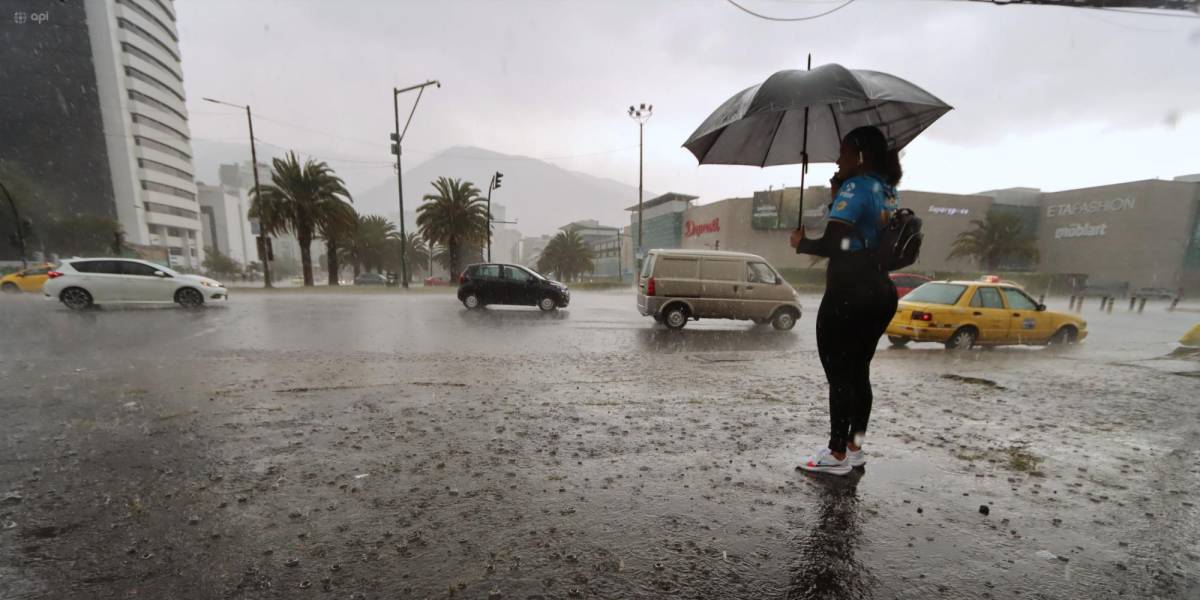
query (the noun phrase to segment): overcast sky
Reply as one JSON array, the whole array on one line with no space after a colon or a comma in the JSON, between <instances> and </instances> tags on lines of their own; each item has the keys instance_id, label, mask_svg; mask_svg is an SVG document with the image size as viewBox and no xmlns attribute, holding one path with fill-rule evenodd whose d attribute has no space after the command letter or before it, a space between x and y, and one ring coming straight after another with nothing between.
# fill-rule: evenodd
<instances>
[{"instance_id":1,"label":"overcast sky","mask_svg":"<svg viewBox=\"0 0 1200 600\"><path fill-rule=\"evenodd\" d=\"M354 193L392 176L387 137L393 126L390 89L438 78L444 87L426 91L405 142L405 164L411 166L448 147L467 145L540 158L570 169L637 184L637 126L624 113L630 103L654 103L654 115L646 126L646 189L696 194L705 202L799 182L798 167L700 167L681 144L712 110L734 93L782 69L802 68L810 51L814 61L889 72L916 83L956 107L906 149L904 188L966 193L1015 185L1051 190L1200 172L1200 20L1053 7L1007 6L939 0L861 0L829 16L806 22L768 22L743 13L722 0L466 1L177 0L177 7L192 132L197 139L245 140L244 118L238 112L200 101L203 95L254 105L257 137L324 158L351 160L340 168ZM793 0L742 0L747 7L777 16L802 16L825 11L841 2ZM824 165L809 172L818 184L828 178L832 168Z\"/></svg>"}]
</instances>

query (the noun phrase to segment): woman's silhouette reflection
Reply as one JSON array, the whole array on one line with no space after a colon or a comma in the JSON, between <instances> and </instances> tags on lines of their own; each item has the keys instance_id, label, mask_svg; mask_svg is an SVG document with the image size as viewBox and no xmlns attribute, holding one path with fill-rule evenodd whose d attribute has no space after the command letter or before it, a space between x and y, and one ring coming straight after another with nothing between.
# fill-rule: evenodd
<instances>
[{"instance_id":1,"label":"woman's silhouette reflection","mask_svg":"<svg viewBox=\"0 0 1200 600\"><path fill-rule=\"evenodd\" d=\"M793 541L796 557L786 598L790 600L811 599L846 600L872 598L875 581L868 568L854 556L860 541L862 516L857 495L857 484L863 472L860 468L841 479L818 474L804 474L817 487L818 499L815 516L810 507L800 514L791 524L798 534Z\"/></svg>"}]
</instances>

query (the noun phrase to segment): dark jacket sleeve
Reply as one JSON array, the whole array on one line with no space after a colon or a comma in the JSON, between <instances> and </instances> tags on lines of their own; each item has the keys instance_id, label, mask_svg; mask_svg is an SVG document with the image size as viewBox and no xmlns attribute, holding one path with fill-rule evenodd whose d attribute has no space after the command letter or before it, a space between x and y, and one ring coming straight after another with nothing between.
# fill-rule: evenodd
<instances>
[{"instance_id":1,"label":"dark jacket sleeve","mask_svg":"<svg viewBox=\"0 0 1200 600\"><path fill-rule=\"evenodd\" d=\"M797 254L807 254L829 258L849 250L849 241L855 237L855 232L852 226L842 221L830 220L827 224L823 236L817 240L803 239L796 248Z\"/></svg>"}]
</instances>

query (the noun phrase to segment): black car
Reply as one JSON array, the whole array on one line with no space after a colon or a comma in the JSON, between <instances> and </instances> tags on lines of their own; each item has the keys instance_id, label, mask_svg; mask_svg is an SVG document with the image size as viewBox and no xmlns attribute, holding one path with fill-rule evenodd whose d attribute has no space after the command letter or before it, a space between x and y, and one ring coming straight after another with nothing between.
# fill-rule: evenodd
<instances>
[{"instance_id":1,"label":"black car","mask_svg":"<svg viewBox=\"0 0 1200 600\"><path fill-rule=\"evenodd\" d=\"M387 277L378 273L363 273L354 278L354 285L386 285L389 283Z\"/></svg>"},{"instance_id":2,"label":"black car","mask_svg":"<svg viewBox=\"0 0 1200 600\"><path fill-rule=\"evenodd\" d=\"M458 297L468 309L475 309L489 304L538 306L542 311L551 311L568 306L570 299L569 289L563 284L550 280L535 272L522 266L506 264L477 264L466 267L459 280Z\"/></svg>"}]
</instances>

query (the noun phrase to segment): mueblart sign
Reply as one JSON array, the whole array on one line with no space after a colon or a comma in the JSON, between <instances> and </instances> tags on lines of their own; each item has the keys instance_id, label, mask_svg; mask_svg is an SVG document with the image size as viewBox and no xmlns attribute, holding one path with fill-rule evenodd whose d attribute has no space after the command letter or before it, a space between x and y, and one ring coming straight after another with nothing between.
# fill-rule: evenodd
<instances>
[{"instance_id":1,"label":"mueblart sign","mask_svg":"<svg viewBox=\"0 0 1200 600\"><path fill-rule=\"evenodd\" d=\"M1107 224L1093 225L1086 222L1081 224L1075 224L1055 229L1055 239L1090 237L1098 237L1106 235Z\"/></svg>"}]
</instances>

